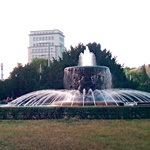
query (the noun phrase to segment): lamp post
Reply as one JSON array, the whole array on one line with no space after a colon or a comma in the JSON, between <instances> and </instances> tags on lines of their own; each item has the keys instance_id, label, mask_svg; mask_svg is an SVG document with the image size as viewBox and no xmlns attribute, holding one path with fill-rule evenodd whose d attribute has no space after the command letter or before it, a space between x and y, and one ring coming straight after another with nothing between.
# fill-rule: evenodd
<instances>
[{"instance_id":1,"label":"lamp post","mask_svg":"<svg viewBox=\"0 0 150 150\"><path fill-rule=\"evenodd\" d=\"M48 67L50 67L50 42L48 42Z\"/></svg>"},{"instance_id":2,"label":"lamp post","mask_svg":"<svg viewBox=\"0 0 150 150\"><path fill-rule=\"evenodd\" d=\"M42 41L38 43L43 44L48 44L48 67L50 67L50 42L46 42Z\"/></svg>"}]
</instances>

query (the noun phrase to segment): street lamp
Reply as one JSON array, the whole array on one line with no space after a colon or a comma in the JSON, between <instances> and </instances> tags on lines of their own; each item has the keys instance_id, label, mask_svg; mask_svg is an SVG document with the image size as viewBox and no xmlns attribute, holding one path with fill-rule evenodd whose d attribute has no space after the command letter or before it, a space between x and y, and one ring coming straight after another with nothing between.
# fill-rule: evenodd
<instances>
[{"instance_id":1,"label":"street lamp","mask_svg":"<svg viewBox=\"0 0 150 150\"><path fill-rule=\"evenodd\" d=\"M46 42L42 41L38 43L41 44L48 44L48 67L50 67L50 42Z\"/></svg>"}]
</instances>

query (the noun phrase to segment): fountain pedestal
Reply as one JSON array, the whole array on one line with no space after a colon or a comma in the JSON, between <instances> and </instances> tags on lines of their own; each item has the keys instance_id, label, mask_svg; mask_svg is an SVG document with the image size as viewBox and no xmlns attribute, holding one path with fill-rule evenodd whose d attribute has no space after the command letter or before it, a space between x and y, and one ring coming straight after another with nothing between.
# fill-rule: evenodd
<instances>
[{"instance_id":1,"label":"fountain pedestal","mask_svg":"<svg viewBox=\"0 0 150 150\"><path fill-rule=\"evenodd\" d=\"M106 89L111 88L111 74L109 68L104 66L75 66L71 67L68 67L64 69L64 85L66 89L75 89L80 91L82 93L84 88L87 92L90 89L94 90L97 89Z\"/></svg>"}]
</instances>

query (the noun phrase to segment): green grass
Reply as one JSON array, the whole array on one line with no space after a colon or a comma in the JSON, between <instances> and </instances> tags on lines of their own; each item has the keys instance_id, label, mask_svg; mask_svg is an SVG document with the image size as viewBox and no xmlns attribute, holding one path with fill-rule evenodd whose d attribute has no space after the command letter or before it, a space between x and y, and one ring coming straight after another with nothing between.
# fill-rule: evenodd
<instances>
[{"instance_id":1,"label":"green grass","mask_svg":"<svg viewBox=\"0 0 150 150\"><path fill-rule=\"evenodd\" d=\"M0 120L0 150L150 150L150 119L140 120L83 120L72 119L68 120Z\"/></svg>"}]
</instances>

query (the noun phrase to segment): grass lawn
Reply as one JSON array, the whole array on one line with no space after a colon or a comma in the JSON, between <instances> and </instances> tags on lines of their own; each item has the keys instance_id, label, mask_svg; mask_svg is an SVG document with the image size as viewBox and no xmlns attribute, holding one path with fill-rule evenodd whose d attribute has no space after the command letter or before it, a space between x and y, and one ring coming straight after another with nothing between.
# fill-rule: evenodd
<instances>
[{"instance_id":1,"label":"grass lawn","mask_svg":"<svg viewBox=\"0 0 150 150\"><path fill-rule=\"evenodd\" d=\"M138 120L75 120L70 120L0 120L0 150L150 150L150 119Z\"/></svg>"}]
</instances>

